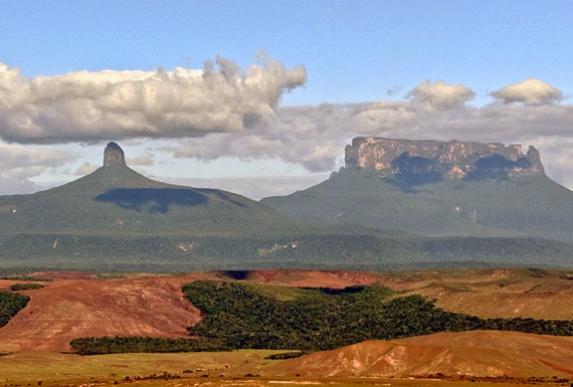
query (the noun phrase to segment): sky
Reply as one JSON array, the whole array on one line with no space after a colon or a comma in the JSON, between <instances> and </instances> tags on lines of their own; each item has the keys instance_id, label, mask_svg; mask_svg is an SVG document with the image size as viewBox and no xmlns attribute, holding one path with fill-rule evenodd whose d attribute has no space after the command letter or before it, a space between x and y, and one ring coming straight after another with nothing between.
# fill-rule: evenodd
<instances>
[{"instance_id":1,"label":"sky","mask_svg":"<svg viewBox=\"0 0 573 387\"><path fill-rule=\"evenodd\" d=\"M535 146L540 152L548 176L569 189L573 188L573 1L458 0L248 1L55 0L48 2L21 0L0 3L0 195L30 193L72 181L101 167L105 145L114 140L124 149L129 167L156 180L196 187L220 188L254 198L286 194L318 184L344 165L344 148L355 136L494 142Z\"/></svg>"}]
</instances>

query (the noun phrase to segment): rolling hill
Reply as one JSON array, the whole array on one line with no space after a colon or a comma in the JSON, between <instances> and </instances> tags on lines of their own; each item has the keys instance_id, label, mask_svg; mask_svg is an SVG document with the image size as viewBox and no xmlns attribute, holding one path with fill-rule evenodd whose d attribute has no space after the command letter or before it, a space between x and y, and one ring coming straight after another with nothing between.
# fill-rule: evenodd
<instances>
[{"instance_id":1,"label":"rolling hill","mask_svg":"<svg viewBox=\"0 0 573 387\"><path fill-rule=\"evenodd\" d=\"M520 378L558 376L568 378L573 374L573 370L570 365L573 360L573 337L556 337L510 332L490 331L472 331L474 332L442 333L390 341L369 341L325 352L318 352L298 358L285 361L262 370L261 375L268 375L314 377L404 377L413 376L429 378L433 375L472 379L476 377Z\"/></svg>"}]
</instances>

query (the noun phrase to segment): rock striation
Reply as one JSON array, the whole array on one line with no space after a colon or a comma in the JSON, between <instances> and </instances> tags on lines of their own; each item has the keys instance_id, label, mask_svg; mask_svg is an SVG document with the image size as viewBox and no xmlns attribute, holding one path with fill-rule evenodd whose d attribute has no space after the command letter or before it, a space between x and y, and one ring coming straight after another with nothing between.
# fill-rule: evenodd
<instances>
[{"instance_id":1,"label":"rock striation","mask_svg":"<svg viewBox=\"0 0 573 387\"><path fill-rule=\"evenodd\" d=\"M126 165L124 153L120 146L114 142L109 142L106 147L104 151L104 156L103 165L104 167L113 166L124 166Z\"/></svg>"},{"instance_id":2,"label":"rock striation","mask_svg":"<svg viewBox=\"0 0 573 387\"><path fill-rule=\"evenodd\" d=\"M527 153L523 154L521 145L506 145L499 143L462 142L454 140L445 142L431 140L419 140L391 139L379 137L357 137L352 140L352 144L347 146L345 150L345 167L389 172L393 174L407 176L430 176L433 180L447 178L460 178L471 179L509 177L527 175L544 175L544 170L539 153L533 146L529 146Z\"/></svg>"}]
</instances>

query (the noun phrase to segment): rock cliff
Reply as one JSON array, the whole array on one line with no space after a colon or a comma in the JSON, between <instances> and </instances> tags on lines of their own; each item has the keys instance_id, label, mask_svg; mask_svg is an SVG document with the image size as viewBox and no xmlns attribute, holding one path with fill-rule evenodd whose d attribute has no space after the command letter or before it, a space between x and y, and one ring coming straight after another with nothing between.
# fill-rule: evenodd
<instances>
[{"instance_id":1,"label":"rock cliff","mask_svg":"<svg viewBox=\"0 0 573 387\"><path fill-rule=\"evenodd\" d=\"M506 145L499 143L461 142L455 140L449 141L390 139L378 137L357 137L352 140L352 144L347 146L345 150L345 167L382 171L406 178L416 177L422 178L422 182L428 182L451 178L478 179L491 178L495 179L526 175L544 175L544 170L539 153L533 146L529 146L527 153L523 154L521 145Z\"/></svg>"},{"instance_id":2,"label":"rock cliff","mask_svg":"<svg viewBox=\"0 0 573 387\"><path fill-rule=\"evenodd\" d=\"M104 151L104 157L103 166L125 166L126 164L123 150L121 148L117 143L113 142L109 142L106 147Z\"/></svg>"}]
</instances>

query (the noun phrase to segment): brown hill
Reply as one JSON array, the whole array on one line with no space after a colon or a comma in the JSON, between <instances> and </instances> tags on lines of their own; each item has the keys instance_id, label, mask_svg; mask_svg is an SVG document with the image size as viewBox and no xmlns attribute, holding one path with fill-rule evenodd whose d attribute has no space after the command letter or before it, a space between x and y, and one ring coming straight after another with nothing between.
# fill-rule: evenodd
<instances>
[{"instance_id":1,"label":"brown hill","mask_svg":"<svg viewBox=\"0 0 573 387\"><path fill-rule=\"evenodd\" d=\"M21 292L31 297L28 305L0 330L0 351L70 351L69 343L73 338L91 336L116 336L137 335L163 337L181 337L187 335L186 327L199 321L201 313L183 298L181 286L198 278L203 275L189 275L177 277L149 277L126 279L55 279L44 284L45 288ZM15 281L0 281L0 288L5 288Z\"/></svg>"},{"instance_id":2,"label":"brown hill","mask_svg":"<svg viewBox=\"0 0 573 387\"><path fill-rule=\"evenodd\" d=\"M493 331L473 331L475 332L443 333L392 341L369 341L329 351L319 352L286 361L262 369L260 374L269 376L340 377L401 377L414 376L421 377L439 374L455 377L504 377L524 378L535 377L573 377L573 338Z\"/></svg>"},{"instance_id":3,"label":"brown hill","mask_svg":"<svg viewBox=\"0 0 573 387\"><path fill-rule=\"evenodd\" d=\"M137 335L164 337L181 337L187 335L186 327L199 321L201 313L183 298L180 286L198 279L234 279L253 283L289 286L343 288L347 286L380 283L408 294L422 294L436 300L437 306L450 311L467 313L481 317L529 317L543 319L573 319L573 282L568 272L556 272L506 269L465 269L461 270L432 270L390 273L370 273L331 271L280 270L195 273L182 276L149 276L113 279L99 279L86 273L70 272L36 273L37 278L52 278L51 282L42 282L45 288L21 292L31 296L29 304L4 327L0 329L0 351L69 351L69 341L78 337L94 336ZM11 284L22 281L0 280L0 289L8 289Z\"/></svg>"}]
</instances>

